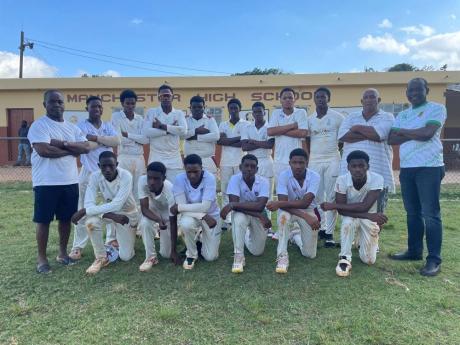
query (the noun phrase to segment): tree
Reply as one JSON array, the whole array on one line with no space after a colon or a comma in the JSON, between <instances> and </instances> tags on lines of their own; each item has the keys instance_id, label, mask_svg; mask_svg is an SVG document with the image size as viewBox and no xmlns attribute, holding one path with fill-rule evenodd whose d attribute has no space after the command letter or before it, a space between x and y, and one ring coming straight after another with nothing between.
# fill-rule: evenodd
<instances>
[{"instance_id":1,"label":"tree","mask_svg":"<svg viewBox=\"0 0 460 345\"><path fill-rule=\"evenodd\" d=\"M279 68L269 68L261 69L256 67L252 70L239 73L232 74L233 76L250 75L275 75L292 74L287 72L286 72Z\"/></svg>"},{"instance_id":2,"label":"tree","mask_svg":"<svg viewBox=\"0 0 460 345\"><path fill-rule=\"evenodd\" d=\"M418 71L419 69L415 66L411 64L407 63L400 63L393 66L388 69L388 72L392 72L409 71Z\"/></svg>"}]
</instances>

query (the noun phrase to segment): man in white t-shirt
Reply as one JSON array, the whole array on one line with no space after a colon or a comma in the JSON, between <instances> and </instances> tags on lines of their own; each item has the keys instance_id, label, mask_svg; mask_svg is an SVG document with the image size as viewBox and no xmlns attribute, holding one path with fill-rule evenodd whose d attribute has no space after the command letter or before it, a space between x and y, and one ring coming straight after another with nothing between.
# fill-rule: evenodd
<instances>
[{"instance_id":1,"label":"man in white t-shirt","mask_svg":"<svg viewBox=\"0 0 460 345\"><path fill-rule=\"evenodd\" d=\"M407 215L407 228L408 232L407 251L389 256L395 260L421 260L423 255L423 239L426 235L426 245L428 253L424 267L419 271L422 276L434 276L438 274L441 268L442 224L440 202L440 194L441 182L445 174L445 170L443 158L443 147L440 137L447 115L445 106L434 102L426 101L429 90L427 81L422 78L414 78L407 84L406 95L412 106L401 112L397 117L388 139L391 144L400 145L400 177L402 197Z\"/></svg>"},{"instance_id":2,"label":"man in white t-shirt","mask_svg":"<svg viewBox=\"0 0 460 345\"><path fill-rule=\"evenodd\" d=\"M226 193L229 180L235 174L239 171L239 165L243 152L241 148L241 136L245 128L249 123L245 120L240 119L239 114L242 106L240 101L237 99L231 99L227 104L229 115L230 117L228 121L221 122L219 126L220 138L217 144L222 146L222 152L220 162L220 169L222 200L222 205L228 204L229 200L227 193ZM229 214L223 225L223 229L226 230L231 221L231 214Z\"/></svg>"},{"instance_id":3,"label":"man in white t-shirt","mask_svg":"<svg viewBox=\"0 0 460 345\"><path fill-rule=\"evenodd\" d=\"M100 97L96 96L90 96L86 101L86 109L88 112L88 119L82 121L77 125L89 141L98 145L87 154L81 154L80 159L82 166L79 176L79 198L78 209L83 208L86 189L89 182L90 176L93 172L99 170L98 161L100 153L107 151L113 152L113 147L115 147L121 142L111 123L102 121L101 118L103 111L102 101ZM88 241L88 236L84 222L79 222L74 229L74 238L71 252L68 256L75 260L80 260L82 250L86 245Z\"/></svg>"},{"instance_id":4,"label":"man in white t-shirt","mask_svg":"<svg viewBox=\"0 0 460 345\"><path fill-rule=\"evenodd\" d=\"M214 175L202 169L202 161L200 157L194 153L184 158L184 164L186 172L182 173L177 176L173 186L173 191L176 204L171 207L170 211L172 215L171 222L171 258L175 264L179 264L180 260L176 251L177 235L177 227L179 226L183 233L186 246L186 258L183 264L183 268L187 270L193 269L195 262L198 258L197 240L201 246L201 254L206 261L212 261L218 258L221 233L219 214L216 197L216 181ZM179 222L177 219L178 214L180 214Z\"/></svg>"},{"instance_id":5,"label":"man in white t-shirt","mask_svg":"<svg viewBox=\"0 0 460 345\"><path fill-rule=\"evenodd\" d=\"M320 87L314 93L314 100L316 107L316 111L308 117L308 128L310 135L310 154L308 167L316 172L320 175L320 183L316 200L318 204L325 202L333 202L335 195L334 189L336 180L339 174L340 160L340 154L338 148L338 132L344 117L339 113L329 108L328 104L330 101L331 93L329 89L324 87ZM321 218L321 229L318 234L320 239L325 239L325 247L335 247L335 243L333 238L337 217L337 211L332 211L324 212L320 210Z\"/></svg>"},{"instance_id":6,"label":"man in white t-shirt","mask_svg":"<svg viewBox=\"0 0 460 345\"><path fill-rule=\"evenodd\" d=\"M351 151L360 150L366 152L370 158L369 167L371 171L383 176L384 180L384 186L390 193L394 193L395 187L392 166L392 148L388 144L387 139L394 122L394 115L380 110L378 106L381 100L377 90L372 88L364 90L361 102L363 106L363 110L349 115L344 119L338 133L339 141L344 143L340 169L340 175L347 174L347 165L346 158Z\"/></svg>"},{"instance_id":7,"label":"man in white t-shirt","mask_svg":"<svg viewBox=\"0 0 460 345\"><path fill-rule=\"evenodd\" d=\"M143 132L143 117L135 112L137 100L137 95L133 90L127 89L120 92L120 100L123 110L112 113L112 124L120 138L120 144L117 151L117 160L119 163L119 167L129 171L133 178L133 195L138 201L138 181L140 177L145 174L144 145L150 142Z\"/></svg>"},{"instance_id":8,"label":"man in white t-shirt","mask_svg":"<svg viewBox=\"0 0 460 345\"><path fill-rule=\"evenodd\" d=\"M64 120L63 116L64 110L64 96L59 90L49 90L44 93L44 100L43 104L46 110L46 115L33 122L28 133L28 139L33 148L31 160L32 164L32 181L34 192L34 215L33 220L36 224L36 236L38 249L37 266L37 272L46 274L52 272L46 254L49 231L49 226L54 217L58 220L59 242L59 253L56 259L60 263L67 265L75 262L67 255L67 246L71 230L71 217L78 207L78 172L76 159L78 155L88 153L92 146L78 127Z\"/></svg>"},{"instance_id":9,"label":"man in white t-shirt","mask_svg":"<svg viewBox=\"0 0 460 345\"><path fill-rule=\"evenodd\" d=\"M275 138L274 169L275 184L277 184L277 176L283 171L289 168L289 155L292 150L296 148L302 148L302 143L308 135L308 131L307 114L305 110L295 107L295 91L290 88L284 88L280 93L280 100L282 108L274 110L270 118L267 131L268 136Z\"/></svg>"},{"instance_id":10,"label":"man in white t-shirt","mask_svg":"<svg viewBox=\"0 0 460 345\"><path fill-rule=\"evenodd\" d=\"M232 176L228 184L227 193L229 196L229 203L223 207L220 214L222 219L225 219L230 212L232 212L232 233L234 248L234 262L232 268L232 273L242 273L245 265L244 248L245 244L251 254L258 256L262 254L265 248L266 234L266 229L271 228L271 223L265 212L265 206L269 198L270 190L268 180L257 174L258 168L258 161L257 157L251 154L246 154L241 161L240 168L241 172Z\"/></svg>"},{"instance_id":11,"label":"man in white t-shirt","mask_svg":"<svg viewBox=\"0 0 460 345\"><path fill-rule=\"evenodd\" d=\"M100 170L95 172L91 175L85 196L84 208L77 211L72 217L72 221L75 225L84 218L86 228L92 244L95 256L95 260L92 264L86 271L87 274L97 274L101 269L109 264L109 259L104 244L102 228L103 224L110 224L114 229L119 246L119 258L124 261L130 260L134 255L135 234L138 223L138 213L136 204L132 192L132 176L127 170L117 167L118 164L114 153L109 151L103 151L99 157L99 164ZM98 203L98 196L101 195L103 200L102 203Z\"/></svg>"},{"instance_id":12,"label":"man in white t-shirt","mask_svg":"<svg viewBox=\"0 0 460 345\"><path fill-rule=\"evenodd\" d=\"M216 176L217 174L217 168L214 159L216 144L220 137L219 130L215 119L204 115L205 105L205 100L200 96L193 96L190 100L191 116L186 116L187 126L187 131L183 138L185 139L184 144L184 153L186 156L194 153L200 156L203 162L203 168Z\"/></svg>"},{"instance_id":13,"label":"man in white t-shirt","mask_svg":"<svg viewBox=\"0 0 460 345\"><path fill-rule=\"evenodd\" d=\"M335 203L325 202L320 205L324 211L337 210L342 217L341 232L341 250L339 256L339 261L336 267L336 272L338 276L344 277L350 275L352 252L352 245L355 238L355 234L359 234L359 255L362 262L366 264L371 265L375 263L378 246L380 227L387 222L387 218L383 213L379 213L377 209L378 198L384 186L383 176L369 171L369 156L363 151L356 150L350 153L346 159L348 163L348 173L340 176L337 180L335 189L336 193Z\"/></svg>"},{"instance_id":14,"label":"man in white t-shirt","mask_svg":"<svg viewBox=\"0 0 460 345\"><path fill-rule=\"evenodd\" d=\"M269 201L266 206L270 211L278 211L278 224L279 240L277 250L277 260L276 273L287 273L289 262L287 248L292 223L296 223L300 229L301 243L300 251L302 255L310 258L316 258L318 232L320 225L314 200L317 193L320 178L318 174L312 170L307 168L308 160L308 155L305 150L298 148L291 151L289 158L290 168L286 169L279 175L276 189L278 197L278 201Z\"/></svg>"},{"instance_id":15,"label":"man in white t-shirt","mask_svg":"<svg viewBox=\"0 0 460 345\"><path fill-rule=\"evenodd\" d=\"M172 182L174 181L176 176L184 171L182 159L180 151L180 137L185 135L187 131L187 124L185 118L185 114L180 110L174 109L172 105L173 99L173 89L168 85L162 85L158 90L158 98L160 102L160 106L156 108L152 108L147 111L144 123L144 134L150 139L150 152L148 162L157 161L164 163L167 169L167 179Z\"/></svg>"},{"instance_id":16,"label":"man in white t-shirt","mask_svg":"<svg viewBox=\"0 0 460 345\"><path fill-rule=\"evenodd\" d=\"M139 268L140 272L146 272L159 262L155 248L155 235L156 229L155 224L158 224L159 231L161 232L159 253L164 258L170 258L171 250L170 223L169 219L170 215L169 209L175 204L172 183L166 179L166 168L162 162L151 162L147 168L147 175L142 176L139 180L139 194L142 217L139 226L144 244L146 254L146 258Z\"/></svg>"}]
</instances>

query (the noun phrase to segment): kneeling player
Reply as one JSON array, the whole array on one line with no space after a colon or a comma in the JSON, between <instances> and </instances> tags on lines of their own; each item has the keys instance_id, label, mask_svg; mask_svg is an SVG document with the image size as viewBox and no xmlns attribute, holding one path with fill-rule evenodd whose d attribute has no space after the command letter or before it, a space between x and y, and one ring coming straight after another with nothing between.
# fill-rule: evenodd
<instances>
[{"instance_id":1,"label":"kneeling player","mask_svg":"<svg viewBox=\"0 0 460 345\"><path fill-rule=\"evenodd\" d=\"M261 176L256 174L258 169L258 160L253 154L247 154L242 158L240 166L240 173L232 176L227 187L227 193L229 197L229 203L221 210L221 218L225 220L228 214L232 211L232 234L234 246L234 262L232 268L232 273L239 273L243 272L245 263L244 252L244 244L252 255L260 255L263 253L267 236L264 228L268 229L271 227L271 223L266 214L265 209L270 193L270 187L267 179Z\"/></svg>"},{"instance_id":2,"label":"kneeling player","mask_svg":"<svg viewBox=\"0 0 460 345\"><path fill-rule=\"evenodd\" d=\"M170 211L173 217L171 219L171 258L177 265L180 261L176 252L177 232L177 226L180 227L183 233L186 246L186 259L183 264L183 268L189 270L193 268L198 256L197 241L201 242L201 254L205 260L212 261L217 259L221 235L219 215L219 209L216 202L216 181L214 176L210 173L202 169L202 160L197 154L191 154L184 158L185 173L180 173L176 178L173 187L174 196L176 203L171 207ZM177 222L177 214L180 214L180 218Z\"/></svg>"},{"instance_id":3,"label":"kneeling player","mask_svg":"<svg viewBox=\"0 0 460 345\"><path fill-rule=\"evenodd\" d=\"M338 177L336 184L336 199L335 203L322 203L321 207L324 211L337 210L342 217L341 232L341 250L339 256L339 260L336 270L337 276L348 276L351 270L352 244L355 238L355 233L359 232L359 255L361 260L368 265L375 263L378 246L380 227L387 222L387 217L382 213L377 213L377 200L383 188L384 180L381 175L369 171L369 157L364 151L353 151L347 157L348 173Z\"/></svg>"},{"instance_id":4,"label":"kneeling player","mask_svg":"<svg viewBox=\"0 0 460 345\"><path fill-rule=\"evenodd\" d=\"M278 213L278 224L279 240L277 250L277 260L276 273L287 273L289 262L287 249L291 226L297 223L300 228L300 232L302 241L301 251L302 255L311 258L316 258L318 233L317 231L320 227L320 223L315 212L315 206L314 199L318 189L320 177L317 173L307 168L308 158L307 152L300 148L292 150L289 157L289 163L290 167L279 174L276 190L278 197L278 201L271 201L267 203L267 208L272 211L280 210Z\"/></svg>"},{"instance_id":5,"label":"kneeling player","mask_svg":"<svg viewBox=\"0 0 460 345\"><path fill-rule=\"evenodd\" d=\"M118 163L115 154L109 151L105 151L100 154L98 163L100 170L92 173L86 192L84 204L85 208L79 210L72 217L72 222L76 225L81 218L86 217L85 223L93 248L96 260L93 263L85 272L89 274L95 274L99 272L101 268L108 265L109 261L104 244L102 228L103 223L111 224L116 233L116 238L119 244L119 256L121 260L126 261L130 260L134 255L135 231L136 231L138 215L135 201L132 192L132 176L128 171L117 167ZM101 204L97 205L97 199L98 193L102 195L103 201Z\"/></svg>"},{"instance_id":6,"label":"kneeling player","mask_svg":"<svg viewBox=\"0 0 460 345\"><path fill-rule=\"evenodd\" d=\"M145 262L138 268L142 272L149 271L152 267L158 263L154 240L156 232L155 224L158 224L161 233L160 240L160 255L164 258L170 258L171 248L169 210L175 203L172 188L172 183L166 180L166 167L160 162L151 162L147 168L147 174L139 178L138 190L142 215L139 227L145 247L146 257Z\"/></svg>"}]
</instances>

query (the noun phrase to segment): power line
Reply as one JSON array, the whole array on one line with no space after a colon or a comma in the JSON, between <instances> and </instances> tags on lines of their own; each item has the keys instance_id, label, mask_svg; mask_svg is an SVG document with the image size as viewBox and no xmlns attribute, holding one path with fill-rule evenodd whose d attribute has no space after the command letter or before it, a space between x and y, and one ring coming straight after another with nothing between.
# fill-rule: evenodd
<instances>
[{"instance_id":1,"label":"power line","mask_svg":"<svg viewBox=\"0 0 460 345\"><path fill-rule=\"evenodd\" d=\"M157 72L161 73L177 75L182 76L188 76L185 74L176 72L172 72L161 70L154 69L146 67L137 66L118 62L113 61L99 58L81 54L71 52L47 46L43 44L37 43L35 43L36 45L46 49L63 53L71 55L76 56L82 57L98 61L105 62L118 65L139 69Z\"/></svg>"},{"instance_id":2,"label":"power line","mask_svg":"<svg viewBox=\"0 0 460 345\"><path fill-rule=\"evenodd\" d=\"M94 55L113 59L133 62L138 63L145 64L162 67L178 69L194 71L212 73L225 74L227 75L232 73L226 72L211 70L193 68L174 65L159 64L145 61L126 58L109 55L90 51L73 48L60 45L53 43L28 38L28 40L56 47L63 49Z\"/></svg>"}]
</instances>

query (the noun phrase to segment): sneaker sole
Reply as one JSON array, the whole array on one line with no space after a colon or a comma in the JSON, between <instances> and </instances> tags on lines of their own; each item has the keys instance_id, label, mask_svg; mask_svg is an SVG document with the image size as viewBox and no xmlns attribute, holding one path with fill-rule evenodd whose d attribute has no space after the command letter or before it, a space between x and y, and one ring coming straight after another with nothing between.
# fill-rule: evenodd
<instances>
[{"instance_id":1,"label":"sneaker sole","mask_svg":"<svg viewBox=\"0 0 460 345\"><path fill-rule=\"evenodd\" d=\"M235 268L237 269L232 268L232 273L237 273L235 274L242 273L243 273L244 269L242 268Z\"/></svg>"},{"instance_id":2,"label":"sneaker sole","mask_svg":"<svg viewBox=\"0 0 460 345\"><path fill-rule=\"evenodd\" d=\"M287 273L287 269L276 268L275 272L281 274L285 274Z\"/></svg>"}]
</instances>

